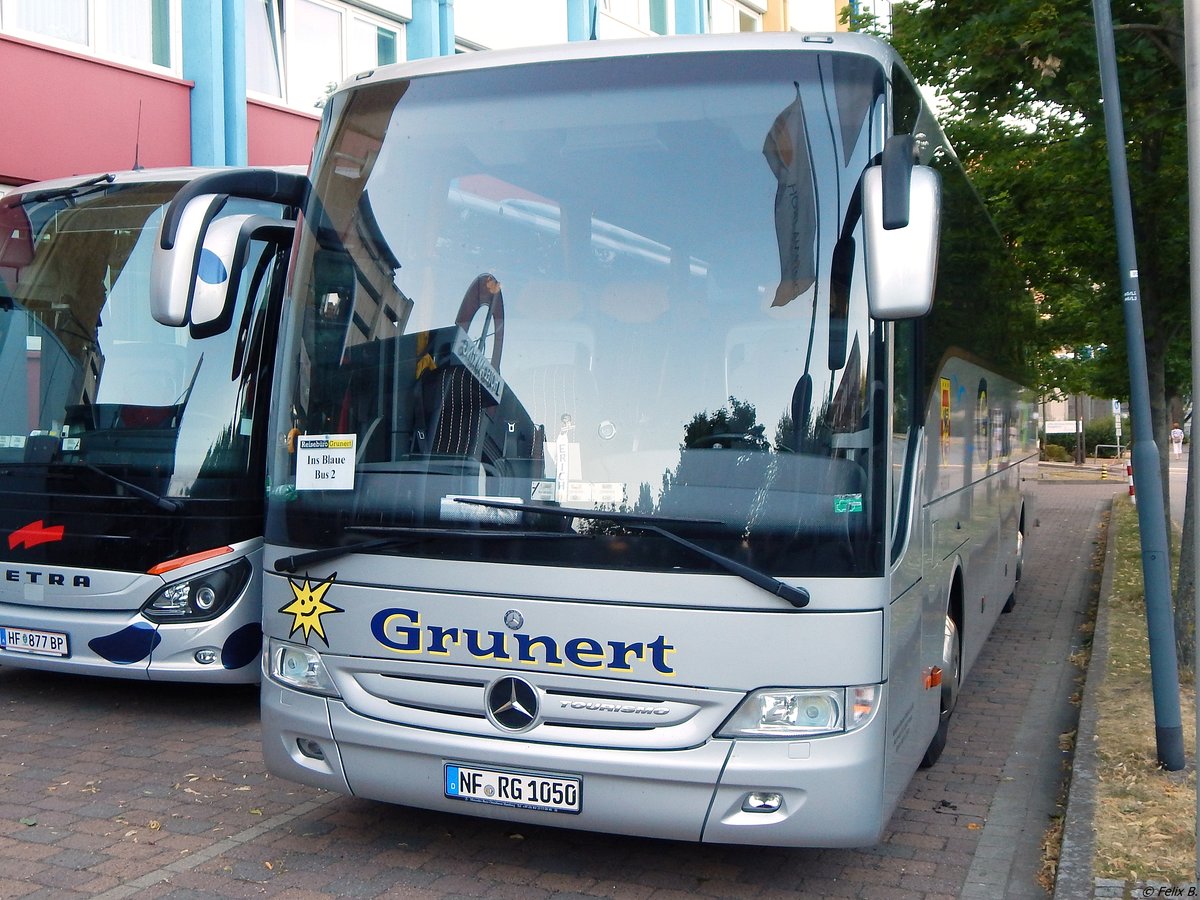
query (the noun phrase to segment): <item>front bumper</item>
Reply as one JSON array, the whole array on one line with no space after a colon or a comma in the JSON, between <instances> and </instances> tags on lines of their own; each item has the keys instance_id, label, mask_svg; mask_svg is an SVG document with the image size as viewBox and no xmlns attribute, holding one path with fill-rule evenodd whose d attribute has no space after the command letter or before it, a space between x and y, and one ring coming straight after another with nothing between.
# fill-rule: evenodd
<instances>
[{"instance_id":1,"label":"front bumper","mask_svg":"<svg viewBox=\"0 0 1200 900\"><path fill-rule=\"evenodd\" d=\"M69 656L41 655L0 649L0 666L115 678L165 681L250 684L258 681L260 672L261 625L238 605L226 615L207 623L155 625L135 612L35 608L18 604L0 603L0 626L67 634ZM200 649L213 650L214 661L204 665L195 658Z\"/></svg>"},{"instance_id":2,"label":"front bumper","mask_svg":"<svg viewBox=\"0 0 1200 900\"><path fill-rule=\"evenodd\" d=\"M883 805L883 716L850 734L807 740L735 740L712 738L695 747L664 751L602 748L535 743L517 738L484 738L382 722L352 712L343 703L288 689L264 679L262 694L264 756L268 770L278 776L341 793L427 809L532 824L687 841L782 846L862 846L876 844L886 823ZM582 777L582 812L569 814L469 803L444 797L443 770L446 762ZM746 812L742 805L751 791L781 794L781 807L771 812Z\"/></svg>"}]
</instances>

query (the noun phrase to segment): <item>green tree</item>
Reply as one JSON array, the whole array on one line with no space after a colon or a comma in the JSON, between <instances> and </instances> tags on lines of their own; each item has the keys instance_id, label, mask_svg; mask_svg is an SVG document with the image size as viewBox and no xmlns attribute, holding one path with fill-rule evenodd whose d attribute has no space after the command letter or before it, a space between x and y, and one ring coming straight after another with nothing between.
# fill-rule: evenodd
<instances>
[{"instance_id":1,"label":"green tree","mask_svg":"<svg viewBox=\"0 0 1200 900\"><path fill-rule=\"evenodd\" d=\"M711 413L706 410L695 414L692 419L685 427L684 440L681 448L712 446L716 444L728 446L763 443L764 426L757 423L757 412L753 404L730 397L728 407L723 407Z\"/></svg>"},{"instance_id":2,"label":"green tree","mask_svg":"<svg viewBox=\"0 0 1200 900\"><path fill-rule=\"evenodd\" d=\"M894 6L892 40L920 83L938 92L947 133L1039 299L1040 386L1125 398L1129 396L1121 290L1113 223L1092 3L1087 0L924 0ZM1133 208L1154 433L1160 452L1164 495L1168 490L1168 408L1189 390L1186 136L1181 3L1177 0L1115 0L1112 4ZM1181 583L1177 592L1177 634L1190 636L1191 586ZM1191 664L1191 644L1181 648L1181 661Z\"/></svg>"}]
</instances>

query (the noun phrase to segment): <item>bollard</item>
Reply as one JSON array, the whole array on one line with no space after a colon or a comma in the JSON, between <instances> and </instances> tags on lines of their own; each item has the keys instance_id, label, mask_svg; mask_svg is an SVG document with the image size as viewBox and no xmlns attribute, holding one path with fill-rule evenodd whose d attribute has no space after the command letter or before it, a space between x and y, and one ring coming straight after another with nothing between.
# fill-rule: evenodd
<instances>
[{"instance_id":1,"label":"bollard","mask_svg":"<svg viewBox=\"0 0 1200 900\"><path fill-rule=\"evenodd\" d=\"M1128 486L1128 490L1131 501L1136 504L1135 488L1134 483L1132 462L1129 462L1126 467Z\"/></svg>"}]
</instances>

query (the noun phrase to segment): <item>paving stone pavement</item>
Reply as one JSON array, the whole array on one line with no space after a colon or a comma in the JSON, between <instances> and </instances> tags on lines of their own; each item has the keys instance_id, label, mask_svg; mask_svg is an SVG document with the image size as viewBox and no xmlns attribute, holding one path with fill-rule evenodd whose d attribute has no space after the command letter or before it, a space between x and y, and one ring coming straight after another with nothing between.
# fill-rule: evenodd
<instances>
[{"instance_id":1,"label":"paving stone pavement","mask_svg":"<svg viewBox=\"0 0 1200 900\"><path fill-rule=\"evenodd\" d=\"M1037 526L1028 537L1027 565L1016 610L1003 617L965 684L942 761L916 775L879 846L855 850L796 850L706 846L530 827L395 807L326 793L266 776L261 762L256 690L79 679L0 667L0 898L197 898L257 897L552 898L765 898L834 897L930 900L985 897L1046 898L1036 881L1043 835L1060 806L1065 768L1058 735L1074 728L1079 672L1069 663L1093 583L1098 526L1119 484L1057 481L1035 485Z\"/></svg>"}]
</instances>

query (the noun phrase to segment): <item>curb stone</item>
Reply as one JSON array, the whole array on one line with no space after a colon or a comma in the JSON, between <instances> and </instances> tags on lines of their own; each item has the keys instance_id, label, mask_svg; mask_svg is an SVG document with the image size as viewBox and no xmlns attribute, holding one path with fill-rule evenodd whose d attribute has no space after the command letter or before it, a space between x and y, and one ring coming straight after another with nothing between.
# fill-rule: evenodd
<instances>
[{"instance_id":1,"label":"curb stone","mask_svg":"<svg viewBox=\"0 0 1200 900\"><path fill-rule=\"evenodd\" d=\"M1107 635L1108 603L1112 590L1113 568L1112 564L1117 530L1110 514L1096 619L1082 700L1054 894L1055 900L1077 900L1084 897L1123 897L1125 884L1107 879L1098 881L1093 878L1096 765L1095 739L1098 714L1096 698L1107 662L1108 648ZM1107 892L1113 889L1119 890L1115 895Z\"/></svg>"}]
</instances>

